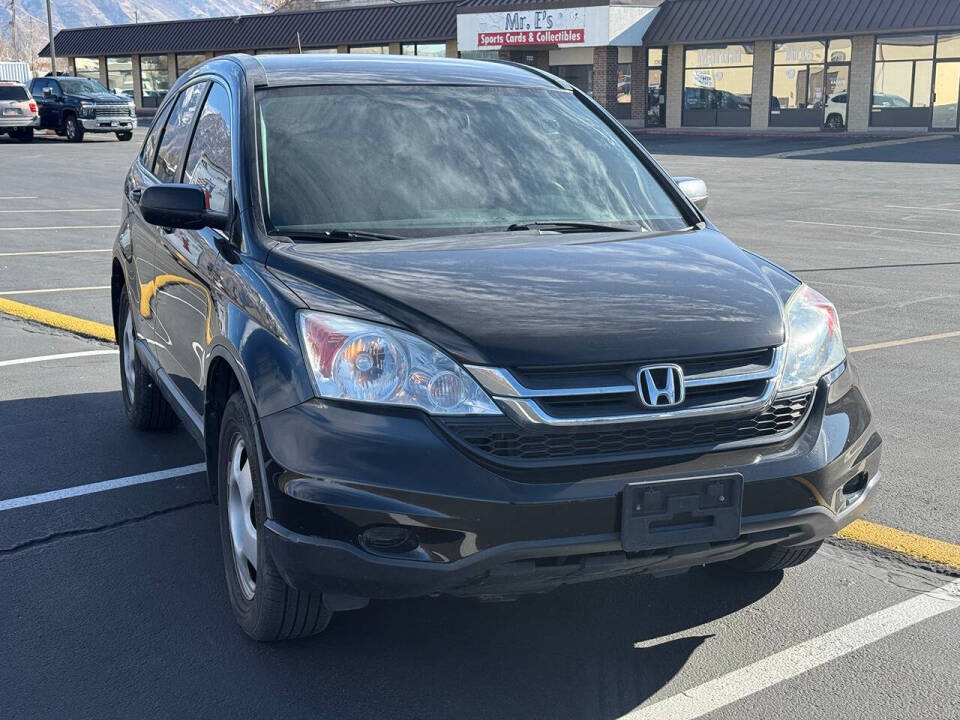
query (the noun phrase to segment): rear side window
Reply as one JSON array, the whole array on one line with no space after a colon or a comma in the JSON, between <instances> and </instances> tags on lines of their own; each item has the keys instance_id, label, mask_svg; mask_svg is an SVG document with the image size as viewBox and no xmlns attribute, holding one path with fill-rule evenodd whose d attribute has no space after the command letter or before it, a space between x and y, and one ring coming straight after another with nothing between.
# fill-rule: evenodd
<instances>
[{"instance_id":1,"label":"rear side window","mask_svg":"<svg viewBox=\"0 0 960 720\"><path fill-rule=\"evenodd\" d=\"M152 167L158 141L162 133L171 109L172 103L163 110L161 115L154 124L145 141L140 155L141 164L148 169Z\"/></svg>"},{"instance_id":2,"label":"rear side window","mask_svg":"<svg viewBox=\"0 0 960 720\"><path fill-rule=\"evenodd\" d=\"M188 87L180 94L172 109L165 127L154 164L153 173L162 182L178 182L186 149L190 136L196 114L209 83L203 82Z\"/></svg>"},{"instance_id":3,"label":"rear side window","mask_svg":"<svg viewBox=\"0 0 960 720\"><path fill-rule=\"evenodd\" d=\"M200 185L206 191L210 209L223 212L229 212L229 185L232 167L231 134L231 111L229 95L223 86L214 83L211 89L199 118L193 140L185 167L184 182Z\"/></svg>"},{"instance_id":4,"label":"rear side window","mask_svg":"<svg viewBox=\"0 0 960 720\"><path fill-rule=\"evenodd\" d=\"M30 97L25 88L18 86L0 86L0 101L26 101L30 99Z\"/></svg>"},{"instance_id":5,"label":"rear side window","mask_svg":"<svg viewBox=\"0 0 960 720\"><path fill-rule=\"evenodd\" d=\"M43 79L38 79L33 81L32 88L32 93L37 96L42 96L43 91L45 87L50 87L50 81Z\"/></svg>"}]
</instances>

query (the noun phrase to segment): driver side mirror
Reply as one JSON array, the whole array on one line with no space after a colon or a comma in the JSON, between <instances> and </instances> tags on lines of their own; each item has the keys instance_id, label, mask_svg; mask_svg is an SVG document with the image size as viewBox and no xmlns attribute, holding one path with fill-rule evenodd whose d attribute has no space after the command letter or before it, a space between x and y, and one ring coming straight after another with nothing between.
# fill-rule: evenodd
<instances>
[{"instance_id":1,"label":"driver side mirror","mask_svg":"<svg viewBox=\"0 0 960 720\"><path fill-rule=\"evenodd\" d=\"M230 214L208 210L206 193L199 185L166 183L154 185L144 189L139 202L142 215L146 222L165 228L200 229L207 227L219 230L226 230L230 223Z\"/></svg>"},{"instance_id":2,"label":"driver side mirror","mask_svg":"<svg viewBox=\"0 0 960 720\"><path fill-rule=\"evenodd\" d=\"M52 93L52 88L48 87L44 87L42 91L42 93L43 97L48 98L52 97L53 91Z\"/></svg>"},{"instance_id":3,"label":"driver side mirror","mask_svg":"<svg viewBox=\"0 0 960 720\"><path fill-rule=\"evenodd\" d=\"M673 179L677 184L682 193L700 210L704 211L708 203L709 195L706 184L702 179L691 177L674 177Z\"/></svg>"}]
</instances>

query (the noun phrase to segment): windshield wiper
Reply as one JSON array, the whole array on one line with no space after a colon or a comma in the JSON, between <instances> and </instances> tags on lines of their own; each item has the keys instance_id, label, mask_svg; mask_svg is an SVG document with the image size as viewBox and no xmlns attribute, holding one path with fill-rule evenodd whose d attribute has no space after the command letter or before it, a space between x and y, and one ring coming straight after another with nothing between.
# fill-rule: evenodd
<instances>
[{"instance_id":1,"label":"windshield wiper","mask_svg":"<svg viewBox=\"0 0 960 720\"><path fill-rule=\"evenodd\" d=\"M643 225L632 228L622 226L583 222L569 221L537 221L535 222L527 222L515 223L508 226L507 231L542 230L561 233L588 232L649 232Z\"/></svg>"},{"instance_id":2,"label":"windshield wiper","mask_svg":"<svg viewBox=\"0 0 960 720\"><path fill-rule=\"evenodd\" d=\"M294 241L337 242L388 240L400 240L405 238L400 236L370 232L339 229L330 229L307 232L294 232L280 231L284 236L289 237Z\"/></svg>"}]
</instances>

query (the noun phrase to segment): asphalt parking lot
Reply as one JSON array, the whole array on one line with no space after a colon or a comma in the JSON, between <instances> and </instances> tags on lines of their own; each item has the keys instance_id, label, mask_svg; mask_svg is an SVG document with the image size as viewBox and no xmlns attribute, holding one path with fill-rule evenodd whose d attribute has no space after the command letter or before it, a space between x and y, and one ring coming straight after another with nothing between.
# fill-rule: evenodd
<instances>
[{"instance_id":1,"label":"asphalt parking lot","mask_svg":"<svg viewBox=\"0 0 960 720\"><path fill-rule=\"evenodd\" d=\"M199 451L184 431L146 435L128 428L122 411L116 346L0 313L0 685L0 718L257 717L298 718L832 718L960 718L960 569L926 567L900 555L847 541L831 543L809 563L773 577L749 577L712 567L664 578L626 577L503 604L444 598L372 603L366 610L338 614L323 636L269 647L249 641L235 624L226 598L214 507L207 495ZM836 302L845 337L874 407L885 442L881 485L868 521L960 546L960 413L960 139L940 138L891 144L829 139L714 138L656 134L642 139L670 173L703 177L711 189L709 216L732 240L789 268ZM42 136L28 146L0 138L0 299L109 324L109 251L118 221L121 181L143 138L139 129L133 143L93 137L78 146Z\"/></svg>"}]
</instances>

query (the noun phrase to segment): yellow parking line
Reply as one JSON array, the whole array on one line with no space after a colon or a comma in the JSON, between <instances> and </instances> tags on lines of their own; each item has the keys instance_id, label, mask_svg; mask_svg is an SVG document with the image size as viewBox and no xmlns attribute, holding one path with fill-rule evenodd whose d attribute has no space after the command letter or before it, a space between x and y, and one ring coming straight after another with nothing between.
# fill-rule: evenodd
<instances>
[{"instance_id":1,"label":"yellow parking line","mask_svg":"<svg viewBox=\"0 0 960 720\"><path fill-rule=\"evenodd\" d=\"M69 331L77 334L112 342L116 340L113 326L72 316L17 302L0 297L0 312L45 325Z\"/></svg>"},{"instance_id":2,"label":"yellow parking line","mask_svg":"<svg viewBox=\"0 0 960 720\"><path fill-rule=\"evenodd\" d=\"M863 520L857 520L836 534L841 538L888 550L917 559L953 568L960 569L960 546Z\"/></svg>"}]
</instances>

